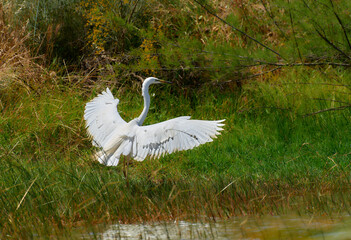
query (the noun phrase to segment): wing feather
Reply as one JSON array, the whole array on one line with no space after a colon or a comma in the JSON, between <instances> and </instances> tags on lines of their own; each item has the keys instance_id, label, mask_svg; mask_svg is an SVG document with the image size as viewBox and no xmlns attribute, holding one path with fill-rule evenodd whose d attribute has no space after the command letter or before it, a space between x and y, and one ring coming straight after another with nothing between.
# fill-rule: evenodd
<instances>
[{"instance_id":1,"label":"wing feather","mask_svg":"<svg viewBox=\"0 0 351 240\"><path fill-rule=\"evenodd\" d=\"M103 149L96 154L97 159L103 164L111 166L117 165L121 155L131 155L135 160L142 161L148 156L155 158L177 151L191 149L207 142L211 142L223 129L223 120L214 121L198 120L191 120L189 116L180 117L159 123L147 126L139 126L136 118L128 123L123 120L117 111L117 107L119 100L114 98L110 90L108 88L92 100L86 104L84 115L88 132L93 138L93 144Z\"/></svg>"},{"instance_id":2,"label":"wing feather","mask_svg":"<svg viewBox=\"0 0 351 240\"><path fill-rule=\"evenodd\" d=\"M93 138L93 145L98 146L102 146L102 143L115 128L126 123L121 117L117 111L117 107L119 100L114 98L108 87L107 89L85 105L84 119L86 120L86 125L88 132Z\"/></svg>"},{"instance_id":3,"label":"wing feather","mask_svg":"<svg viewBox=\"0 0 351 240\"><path fill-rule=\"evenodd\" d=\"M136 131L132 154L133 158L139 161L144 160L147 156L151 156L151 158L157 158L167 153L171 153L177 151L191 149L207 142L211 142L213 138L220 134L221 128L225 124L221 123L225 120L212 121L200 120L191 120L189 116L183 116L156 124L145 126L139 126Z\"/></svg>"}]
</instances>

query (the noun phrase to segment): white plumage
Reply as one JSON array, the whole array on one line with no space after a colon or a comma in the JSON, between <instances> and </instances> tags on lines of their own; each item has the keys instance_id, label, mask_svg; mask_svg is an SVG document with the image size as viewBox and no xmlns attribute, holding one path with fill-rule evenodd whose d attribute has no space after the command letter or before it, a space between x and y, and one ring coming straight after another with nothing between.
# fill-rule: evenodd
<instances>
[{"instance_id":1,"label":"white plumage","mask_svg":"<svg viewBox=\"0 0 351 240\"><path fill-rule=\"evenodd\" d=\"M119 100L114 98L112 94L108 88L94 99L86 104L84 117L88 133L93 137L93 145L102 148L96 155L97 160L101 163L110 166L117 166L121 155L128 156L138 161L143 161L148 155L152 158L158 158L163 155L178 151L191 149L207 142L211 142L213 138L220 134L224 120L211 121L201 120L191 120L189 116L184 116L151 125L141 126L146 117L150 104L150 97L148 91L149 86L152 84L166 82L153 77L144 80L142 91L144 98L144 109L140 116L127 123L120 116L117 110Z\"/></svg>"}]
</instances>

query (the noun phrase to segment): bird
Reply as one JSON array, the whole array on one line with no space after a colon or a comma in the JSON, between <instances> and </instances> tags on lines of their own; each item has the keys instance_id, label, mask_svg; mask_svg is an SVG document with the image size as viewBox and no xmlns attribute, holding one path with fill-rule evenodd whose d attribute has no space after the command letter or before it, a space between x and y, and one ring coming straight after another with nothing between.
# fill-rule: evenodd
<instances>
[{"instance_id":1,"label":"bird","mask_svg":"<svg viewBox=\"0 0 351 240\"><path fill-rule=\"evenodd\" d=\"M212 121L204 120L194 120L189 116L182 116L154 124L142 126L150 108L150 99L149 88L151 84L170 83L170 82L153 77L148 77L143 81L142 88L142 95L144 99L144 107L139 117L128 122L124 121L118 112L117 107L119 103L119 99L115 98L108 87L104 91L85 105L84 117L88 134L92 139L92 144L100 149L95 155L95 159L105 166L117 166L122 156L127 157L128 163L131 158L137 161L142 161L149 157L153 159L178 151L191 149L205 143L214 141L213 140L223 129L225 119Z\"/></svg>"}]
</instances>

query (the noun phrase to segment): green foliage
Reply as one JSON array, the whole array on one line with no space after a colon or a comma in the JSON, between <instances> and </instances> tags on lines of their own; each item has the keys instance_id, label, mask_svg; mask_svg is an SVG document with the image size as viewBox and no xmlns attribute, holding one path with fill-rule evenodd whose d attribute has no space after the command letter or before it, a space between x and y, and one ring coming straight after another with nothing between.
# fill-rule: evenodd
<instances>
[{"instance_id":1,"label":"green foliage","mask_svg":"<svg viewBox=\"0 0 351 240\"><path fill-rule=\"evenodd\" d=\"M259 64L264 66L268 63L288 64L297 62L302 63L333 62L349 64L351 47L350 40L350 29L347 23L351 20L348 11L350 3L345 0L336 2L325 0L317 2L301 0L295 1L263 1L248 0L235 4L230 1L199 1L227 23L222 22L195 2L183 1L142 1L133 0L129 1L102 0L98 1L84 0L67 0L65 1L16 1L13 6L14 20L18 25L29 19L27 29L32 35L31 40L48 59L60 58L85 60L83 56L97 55L108 56L113 62L107 61L102 64L112 64L119 75L128 75L132 72L143 76L156 75L162 78L174 79L185 85L199 86L205 82L234 80L240 86L247 77L257 73L253 66ZM96 60L89 68L100 68L101 62ZM272 52L269 47L280 54L284 60ZM249 36L257 40L260 44L252 40ZM236 28L248 35L241 34Z\"/></svg>"},{"instance_id":2,"label":"green foliage","mask_svg":"<svg viewBox=\"0 0 351 240\"><path fill-rule=\"evenodd\" d=\"M277 59L274 53L216 19L196 4L187 4L181 1L177 3L163 3L155 7L158 11L167 12L166 17L160 16L155 11L148 28L144 28L141 35L145 38L143 44L131 53L134 58L124 66L117 62L120 71L137 72L144 76L155 74L163 78L176 79L186 85L190 84L194 86L213 80L222 81L230 80L241 82L248 76L255 74L257 70L249 67L257 64L276 63ZM303 1L277 1L264 3L255 1L247 1L237 6L227 5L226 9L215 12L220 16L224 15L227 23L243 31L260 42L280 53L289 62L318 62L322 61L331 62L335 61L347 63L349 59L350 47L348 42L350 33L346 23L349 19L347 12L340 9L343 3L338 2L333 5L330 1L307 3ZM169 7L176 10L169 12ZM213 6L220 4L214 1ZM144 47L148 42L149 48Z\"/></svg>"},{"instance_id":3,"label":"green foliage","mask_svg":"<svg viewBox=\"0 0 351 240\"><path fill-rule=\"evenodd\" d=\"M72 239L75 226L94 228L90 224L117 222L153 221L176 219L195 219L201 215L209 218L247 214L280 214L290 212L324 214L347 211L349 203L350 166L349 162L350 110L324 112L310 116L303 116L320 107L324 108L333 107L331 102L324 100L322 104L315 106L311 102L320 102L319 97L326 97L330 91L335 92L334 98L339 99L349 89L344 86L322 85L321 82L336 76L340 83L347 84L349 80L349 72L330 69L324 73L304 68L297 68L294 72L277 75L271 81L244 85L242 91L206 89L196 90L193 97L187 94L176 96L170 93L176 86L152 86L151 93L157 92L152 99L152 104L146 125L186 114L198 119L214 119L227 118L224 134L213 142L189 151L172 154L157 160L148 159L141 163L135 162L129 167L130 188L126 187L122 171L123 163L117 167L104 167L91 158L94 151L84 129L83 106L91 97L91 91L95 96L101 89L98 85L88 93L81 85L74 83L68 87L53 88L38 95L34 93L12 100L0 94L0 101L5 106L0 113L0 144L2 164L0 168L0 183L1 234L19 238L43 237L57 235ZM142 99L138 92L132 89L111 89L120 99L119 110L126 121L136 117L142 108ZM288 85L301 78L312 84L304 84L300 87ZM299 100L294 94L305 97ZM342 103L334 102L335 107Z\"/></svg>"},{"instance_id":4,"label":"green foliage","mask_svg":"<svg viewBox=\"0 0 351 240\"><path fill-rule=\"evenodd\" d=\"M272 76L268 84L260 82L255 82L244 86L244 88L255 94L256 101L260 104L264 103L265 107L269 107L265 111L270 112L269 108L279 109L283 111L290 111L294 113L293 115L300 116L326 109L335 108L337 109L346 105L346 106L351 102L349 85L351 84L349 76L349 71L343 71L342 75L340 75L339 70L331 68L321 70L315 69L309 69L307 70L296 67L297 68L282 71L279 75ZM280 80L280 76L284 75L284 79ZM272 90L272 84L274 87Z\"/></svg>"},{"instance_id":5,"label":"green foliage","mask_svg":"<svg viewBox=\"0 0 351 240\"><path fill-rule=\"evenodd\" d=\"M80 0L80 10L86 21L86 26L88 33L87 39L89 47L94 53L99 54L106 52L113 54L126 52L141 45L140 35L140 31L147 23L145 20L145 3L142 1L126 1L104 0L97 1L85 0Z\"/></svg>"},{"instance_id":6,"label":"green foliage","mask_svg":"<svg viewBox=\"0 0 351 240\"><path fill-rule=\"evenodd\" d=\"M326 0L318 2L310 1L283 1L275 2L276 11L282 11L286 14L280 14L281 22L285 22L284 32L288 33L292 36L289 44L290 48L286 48L288 54L296 60L301 56L302 60L310 58L329 58L327 59L340 58L346 60L344 54L350 55L351 46L349 42L351 28L348 27L347 23L351 20L347 10L351 7L349 1L335 3Z\"/></svg>"},{"instance_id":7,"label":"green foliage","mask_svg":"<svg viewBox=\"0 0 351 240\"><path fill-rule=\"evenodd\" d=\"M59 70L67 75L62 77L39 67L32 60L26 65L27 55L17 54L26 50L14 36L9 44L2 40L2 49L10 54L0 55L6 64L1 64L0 115L0 212L1 236L23 239L39 237L72 236L72 229L81 226L85 227L99 223L149 221L226 217L251 214L278 214L294 211L301 213L322 214L350 211L350 103L350 70L334 66L289 66L272 69L268 62L275 64L331 62L349 64L349 1L240 1L207 1L211 9L226 21L268 46L273 48L286 58L286 62L264 47L241 35L193 2L185 1L71 1L15 1L11 28L29 19L25 27L31 34L30 42L35 44L47 58L60 59L77 59L82 53L115 58L108 69L100 60L85 77L74 75L66 65ZM146 125L187 114L199 119L227 119L223 135L213 142L189 151L171 154L160 159L134 163L129 167L130 188L126 187L121 165L117 167L103 167L92 159L95 150L86 134L83 117L84 104L108 85L120 100L119 110L123 119L130 120L139 115L143 106L138 84L125 84L132 79L130 73L153 75L175 82L170 86L152 86L151 93L155 92Z\"/></svg>"},{"instance_id":8,"label":"green foliage","mask_svg":"<svg viewBox=\"0 0 351 240\"><path fill-rule=\"evenodd\" d=\"M31 34L30 43L36 51L35 54L44 54L49 63L56 57L62 58L68 60L77 60L82 54L82 40L84 37L84 22L82 17L76 10L78 0L63 0L25 1L18 0L14 1L4 1L13 8L13 18L8 20L13 27L26 27L28 32Z\"/></svg>"}]
</instances>

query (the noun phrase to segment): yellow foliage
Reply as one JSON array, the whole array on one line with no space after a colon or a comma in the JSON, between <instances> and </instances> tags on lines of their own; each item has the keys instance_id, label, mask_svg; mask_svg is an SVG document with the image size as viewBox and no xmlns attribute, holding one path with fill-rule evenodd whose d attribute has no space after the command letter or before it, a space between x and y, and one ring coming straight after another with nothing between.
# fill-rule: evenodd
<instances>
[{"instance_id":1,"label":"yellow foliage","mask_svg":"<svg viewBox=\"0 0 351 240\"><path fill-rule=\"evenodd\" d=\"M151 22L151 27L154 33L152 37L143 39L143 42L140 47L142 50L141 58L141 62L145 64L145 69L142 71L144 71L146 75L158 75L157 71L160 67L159 60L156 47L157 41L153 39L159 39L162 34L162 23L158 22L153 19Z\"/></svg>"},{"instance_id":2,"label":"yellow foliage","mask_svg":"<svg viewBox=\"0 0 351 240\"><path fill-rule=\"evenodd\" d=\"M106 40L108 36L107 20L104 15L104 13L109 7L109 3L105 0L96 0L98 1L90 0L82 0L80 4L83 9L83 14L87 21L86 26L89 30L88 39L89 46L96 50L96 54L99 54L105 51L104 46L106 44Z\"/></svg>"},{"instance_id":3,"label":"yellow foliage","mask_svg":"<svg viewBox=\"0 0 351 240\"><path fill-rule=\"evenodd\" d=\"M156 73L156 69L154 68L158 66L158 58L156 54L156 49L154 45L155 44L155 40L145 39L144 40L140 47L142 48L142 50L141 61L145 63L147 67L148 68L144 70L145 74L149 75L153 74L154 76Z\"/></svg>"}]
</instances>

